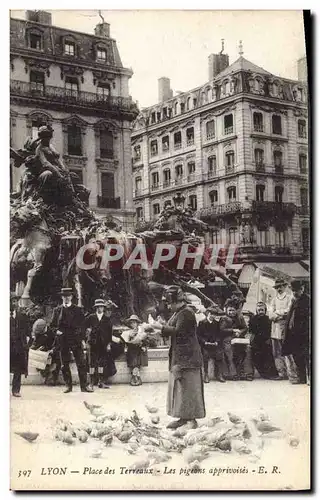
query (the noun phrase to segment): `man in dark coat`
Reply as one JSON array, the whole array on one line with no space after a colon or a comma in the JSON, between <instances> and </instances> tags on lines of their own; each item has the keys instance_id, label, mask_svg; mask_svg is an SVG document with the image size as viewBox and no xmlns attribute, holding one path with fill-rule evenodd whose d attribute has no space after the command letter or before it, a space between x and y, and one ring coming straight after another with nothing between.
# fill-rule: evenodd
<instances>
[{"instance_id":1,"label":"man in dark coat","mask_svg":"<svg viewBox=\"0 0 320 500\"><path fill-rule=\"evenodd\" d=\"M112 334L112 324L110 318L112 310L111 302L105 302L104 299L96 299L94 305L96 312L88 316L85 321L87 340L90 354L89 361L90 383L93 388L96 369L98 372L98 388L109 388L104 382L104 367L108 366L108 372L114 372L114 363L111 356Z\"/></svg>"},{"instance_id":2,"label":"man in dark coat","mask_svg":"<svg viewBox=\"0 0 320 500\"><path fill-rule=\"evenodd\" d=\"M198 324L197 335L202 351L204 371L204 382L209 383L208 368L209 359L214 360L214 365L215 375L218 381L225 382L223 375L223 349L220 335L219 322L220 317L217 321L216 317L219 311L213 307L209 307L206 312L206 318Z\"/></svg>"},{"instance_id":3,"label":"man in dark coat","mask_svg":"<svg viewBox=\"0 0 320 500\"><path fill-rule=\"evenodd\" d=\"M243 364L244 358L239 356L239 349L234 349L231 341L234 338L243 338L247 332L247 327L243 315L238 314L239 303L234 300L228 299L225 304L225 308L226 314L220 320L220 331L223 344L224 355L228 365L229 373L229 377L234 380L239 380L240 376L242 376Z\"/></svg>"},{"instance_id":4,"label":"man in dark coat","mask_svg":"<svg viewBox=\"0 0 320 500\"><path fill-rule=\"evenodd\" d=\"M287 356L292 355L298 371L299 383L306 383L309 376L309 348L310 308L310 298L304 291L304 285L301 281L295 280L291 283L292 292L293 290L294 299L289 311L285 327L285 332L284 341L282 347L282 355Z\"/></svg>"},{"instance_id":5,"label":"man in dark coat","mask_svg":"<svg viewBox=\"0 0 320 500\"><path fill-rule=\"evenodd\" d=\"M15 397L21 397L20 391L21 387L21 377L23 373L26 377L28 373L28 345L30 338L28 318L19 310L18 306L19 298L13 293L10 300L10 371L13 375L12 384L12 395Z\"/></svg>"},{"instance_id":6,"label":"man in dark coat","mask_svg":"<svg viewBox=\"0 0 320 500\"><path fill-rule=\"evenodd\" d=\"M173 314L166 325L164 326L159 322L154 322L152 326L155 330L160 330L163 336L171 337L171 346L169 352L169 375L168 388L167 411L168 415L180 419L170 423L167 427L171 429L175 429L188 423L191 428L197 427L196 418L205 418L205 410L204 395L202 373L202 359L201 350L196 333L197 325L196 319L193 310L186 305L184 294L180 287L172 285L165 291L165 299Z\"/></svg>"},{"instance_id":7,"label":"man in dark coat","mask_svg":"<svg viewBox=\"0 0 320 500\"><path fill-rule=\"evenodd\" d=\"M267 379L278 379L278 372L277 372L273 356L271 340L271 333L272 323L267 314L267 308L265 302L257 302L256 314L250 318L249 325L249 331L252 338L251 342L252 352L252 357L255 368L257 369L261 377Z\"/></svg>"},{"instance_id":8,"label":"man in dark coat","mask_svg":"<svg viewBox=\"0 0 320 500\"><path fill-rule=\"evenodd\" d=\"M81 308L72 303L73 292L71 288L63 288L61 292L63 304L55 308L53 314L50 326L55 332L59 342L62 364L62 371L66 387L65 393L72 392L72 379L70 367L70 352L72 352L77 366L81 391L84 392L94 392L87 384L87 378L83 344L84 344L84 315Z\"/></svg>"}]
</instances>

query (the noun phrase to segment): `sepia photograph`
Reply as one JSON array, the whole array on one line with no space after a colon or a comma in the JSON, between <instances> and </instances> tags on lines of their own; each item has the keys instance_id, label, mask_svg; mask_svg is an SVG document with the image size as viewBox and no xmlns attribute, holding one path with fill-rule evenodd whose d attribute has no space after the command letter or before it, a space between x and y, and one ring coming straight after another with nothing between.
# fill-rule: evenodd
<instances>
[{"instance_id":1,"label":"sepia photograph","mask_svg":"<svg viewBox=\"0 0 320 500\"><path fill-rule=\"evenodd\" d=\"M311 365L310 84L310 41L307 37L311 11L295 10L10 10L10 176L10 263L10 329L10 490L20 491L311 491Z\"/></svg>"}]
</instances>

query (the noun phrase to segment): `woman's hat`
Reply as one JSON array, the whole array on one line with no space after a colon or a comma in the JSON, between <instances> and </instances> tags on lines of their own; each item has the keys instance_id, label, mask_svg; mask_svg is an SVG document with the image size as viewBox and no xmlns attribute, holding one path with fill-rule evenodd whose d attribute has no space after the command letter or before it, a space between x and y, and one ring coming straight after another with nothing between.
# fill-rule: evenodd
<instances>
[{"instance_id":1,"label":"woman's hat","mask_svg":"<svg viewBox=\"0 0 320 500\"><path fill-rule=\"evenodd\" d=\"M62 288L61 291L61 295L64 296L68 296L73 295L73 289L71 288Z\"/></svg>"},{"instance_id":2,"label":"woman's hat","mask_svg":"<svg viewBox=\"0 0 320 500\"><path fill-rule=\"evenodd\" d=\"M34 335L35 336L40 335L44 333L47 326L47 324L45 320L40 318L35 321L32 327L32 332Z\"/></svg>"},{"instance_id":3,"label":"woman's hat","mask_svg":"<svg viewBox=\"0 0 320 500\"><path fill-rule=\"evenodd\" d=\"M94 305L94 307L99 307L101 306L106 307L106 303L104 299L96 299Z\"/></svg>"},{"instance_id":4,"label":"woman's hat","mask_svg":"<svg viewBox=\"0 0 320 500\"><path fill-rule=\"evenodd\" d=\"M276 278L274 288L276 289L280 287L287 286L287 282L283 281L285 280L281 278Z\"/></svg>"},{"instance_id":5,"label":"woman's hat","mask_svg":"<svg viewBox=\"0 0 320 500\"><path fill-rule=\"evenodd\" d=\"M299 291L303 286L304 288L304 283L302 281L298 280L293 280L290 285L291 289L294 291Z\"/></svg>"},{"instance_id":6,"label":"woman's hat","mask_svg":"<svg viewBox=\"0 0 320 500\"><path fill-rule=\"evenodd\" d=\"M132 321L136 321L140 323L141 323L141 321L137 315L132 315L125 321L128 323L130 323Z\"/></svg>"}]
</instances>

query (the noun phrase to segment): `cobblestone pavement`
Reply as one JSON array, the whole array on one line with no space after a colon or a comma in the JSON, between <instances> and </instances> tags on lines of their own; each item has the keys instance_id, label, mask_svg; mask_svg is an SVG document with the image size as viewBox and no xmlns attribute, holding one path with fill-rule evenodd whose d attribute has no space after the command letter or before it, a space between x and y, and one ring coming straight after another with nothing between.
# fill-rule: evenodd
<instances>
[{"instance_id":1,"label":"cobblestone pavement","mask_svg":"<svg viewBox=\"0 0 320 500\"><path fill-rule=\"evenodd\" d=\"M293 489L309 487L309 410L310 388L305 385L292 385L286 381L274 381L256 380L252 382L228 382L224 384L213 381L205 385L205 397L207 416L226 416L226 411L233 411L248 421L262 407L268 414L272 422L283 430L280 437L266 437L263 453L258 463L253 463L251 456L239 456L231 453L214 452L200 465L207 471L203 474L187 474L180 469L187 467L182 455L173 453L169 463L157 466L161 475L142 475L120 474L120 466L130 467L137 457L128 455L120 443L104 449L100 459L91 458L91 453L100 444L91 439L87 443L70 446L53 440L53 429L56 418L61 417L73 421L90 420L90 415L83 404L83 400L101 405L108 411L129 414L134 408L142 418L150 418L145 408L146 403L158 407L162 426L171 420L166 414L166 395L167 383L145 384L139 387L120 385L113 386L108 390L98 389L92 394L81 393L78 385L70 394L63 394L63 387L23 386L21 399L11 398L11 488L84 489L124 489L134 487L138 489L186 489L245 489L249 487L257 489ZM212 468L240 467L249 469L247 473L222 473L218 476L208 472ZM39 432L40 436L35 443L30 444L13 433L27 430ZM94 470L115 469L115 474L83 474L85 466ZM47 467L68 467L66 475L49 475ZM299 437L300 445L293 449L288 442L287 433ZM31 470L30 478L18 477L20 470ZM171 474L164 474L165 465L176 472ZM258 474L259 466L265 466L268 472ZM279 466L278 472L271 473L273 466ZM80 473L70 473L76 469ZM41 474L43 467L46 474Z\"/></svg>"}]
</instances>

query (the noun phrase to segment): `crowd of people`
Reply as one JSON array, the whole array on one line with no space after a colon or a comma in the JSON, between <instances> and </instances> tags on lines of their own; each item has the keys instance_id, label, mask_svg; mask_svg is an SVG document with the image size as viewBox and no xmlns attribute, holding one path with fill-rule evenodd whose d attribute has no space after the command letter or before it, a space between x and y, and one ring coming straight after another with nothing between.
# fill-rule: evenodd
<instances>
[{"instance_id":1,"label":"crowd of people","mask_svg":"<svg viewBox=\"0 0 320 500\"><path fill-rule=\"evenodd\" d=\"M182 420L193 420L204 416L203 390L202 385L210 381L209 360L213 363L213 377L222 384L229 380L254 380L255 369L262 378L274 380L288 379L292 384L309 383L310 362L309 355L309 297L305 292L303 282L293 281L290 285L278 278L275 283L276 294L269 309L265 303L258 301L255 314L249 314L243 310L244 298L236 294L225 302L223 314L220 309L212 306L206 310L204 319L200 319L194 306L187 303L184 292L176 286L168 287L163 299L172 315L168 322L161 316L151 322L151 328L163 338L170 338L169 368L168 413L174 417L182 415ZM73 386L70 364L73 360L77 367L81 392L93 392L96 385L100 388L109 388L110 378L117 372L115 362L124 352L131 375L131 386L142 385L141 368L148 365L148 345L137 341L141 322L137 315L132 315L125 321L120 335L115 332L113 324L113 313L117 306L110 300L96 299L93 313L85 316L81 308L73 304L73 290L65 287L61 292L62 304L55 308L51 319L38 318L32 326L18 305L18 297L12 295L10 316L12 392L13 396L20 397L21 377L28 374L28 354L30 350L46 353L48 362L42 373L45 383L57 385L61 371L66 387L64 393L72 392ZM188 392L189 396L185 399L182 395ZM180 387L175 384L179 379Z\"/></svg>"}]
</instances>

